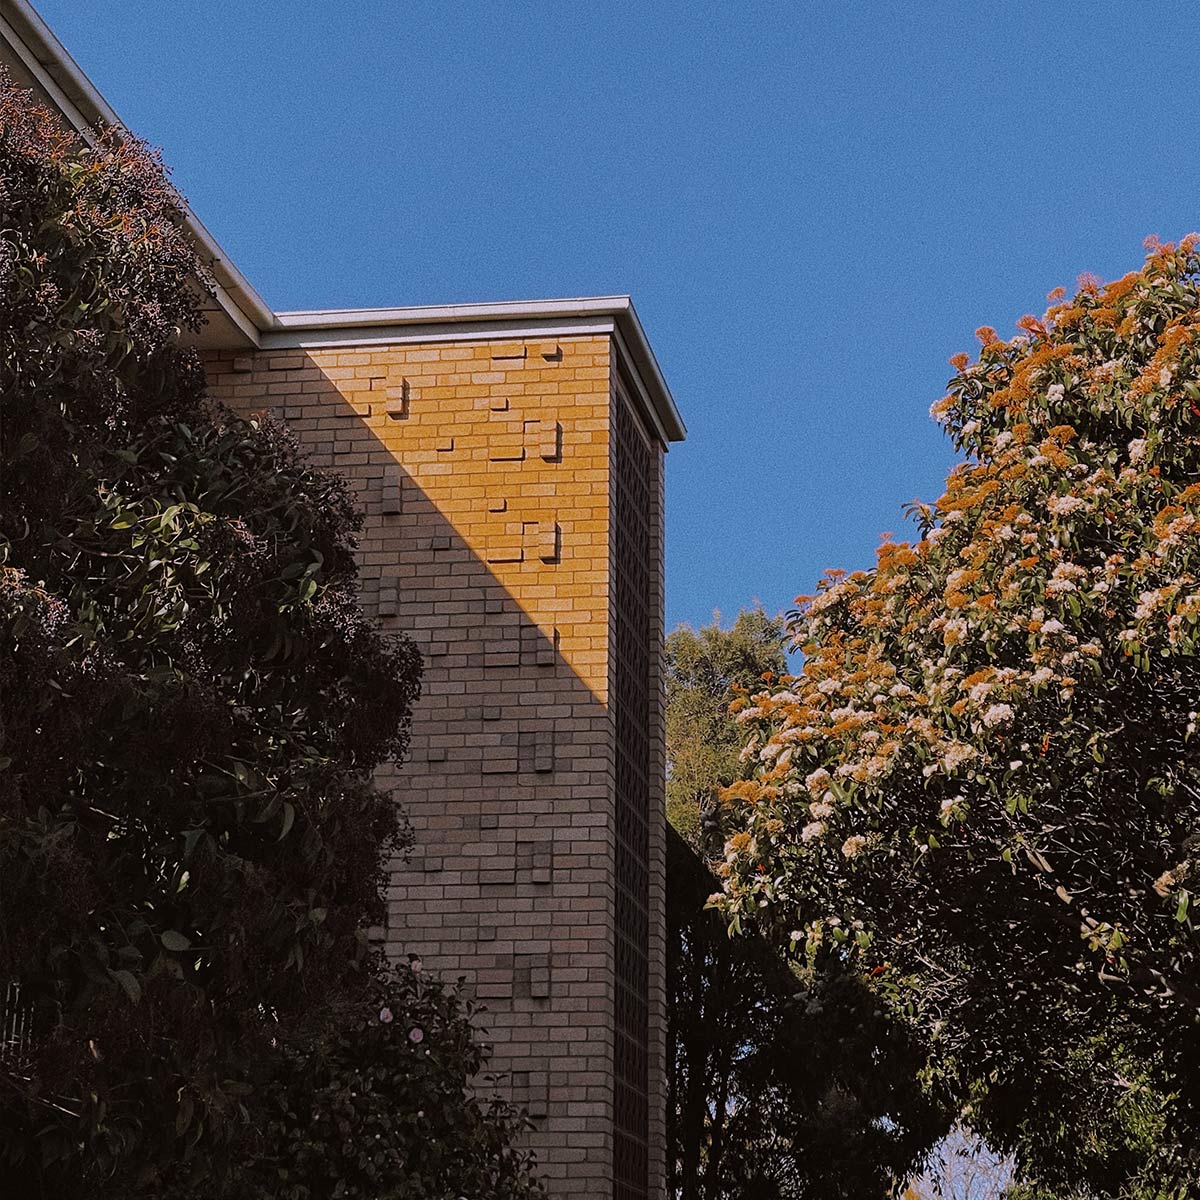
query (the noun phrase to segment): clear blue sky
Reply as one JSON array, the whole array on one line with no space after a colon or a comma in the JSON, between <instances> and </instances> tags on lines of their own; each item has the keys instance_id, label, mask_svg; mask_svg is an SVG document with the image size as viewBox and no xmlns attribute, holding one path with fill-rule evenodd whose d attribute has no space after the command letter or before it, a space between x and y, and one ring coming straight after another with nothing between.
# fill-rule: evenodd
<instances>
[{"instance_id":1,"label":"clear blue sky","mask_svg":"<svg viewBox=\"0 0 1200 1200\"><path fill-rule=\"evenodd\" d=\"M937 497L951 455L927 413L950 373L945 361L985 322L1007 334L1022 313L1044 310L1046 292L1088 270L1110 278L1140 264L1145 234L1174 239L1200 225L1200 23L1195 2L947 2L637 3L402 3L398 0L166 3L161 0L40 0L39 9L126 122L162 148L193 208L276 309L410 304L631 293L691 432L668 456L668 623L727 615L756 598L776 610L811 588L824 566L869 566L880 531L900 529L903 501Z\"/></svg>"}]
</instances>

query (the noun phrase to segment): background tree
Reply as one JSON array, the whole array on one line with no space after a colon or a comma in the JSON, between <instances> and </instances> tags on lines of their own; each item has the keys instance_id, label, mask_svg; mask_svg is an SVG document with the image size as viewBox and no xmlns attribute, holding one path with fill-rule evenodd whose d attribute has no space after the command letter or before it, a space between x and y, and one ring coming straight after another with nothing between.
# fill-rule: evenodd
<instances>
[{"instance_id":1,"label":"background tree","mask_svg":"<svg viewBox=\"0 0 1200 1200\"><path fill-rule=\"evenodd\" d=\"M0 972L7 1039L0 1056L0 1192L15 1196L246 1195L272 1103L289 1102L274 1123L335 1161L396 1103L407 1122L400 1158L379 1149L342 1180L326 1175L284 1193L289 1197L458 1195L454 1162L470 1163L462 1179L474 1187L487 1159L490 1196L526 1194L524 1162L506 1151L510 1114L489 1115L462 1091L480 1061L445 994L388 977L368 949L363 930L383 917L380 887L387 860L406 840L393 799L372 787L373 768L404 753L421 664L410 640L380 635L360 612L353 545L358 519L340 479L309 468L280 429L242 420L206 399L201 365L178 334L198 325L197 285L204 277L157 159L133 139L108 132L84 148L6 80L0 80L0 886ZM324 1103L353 1066L369 1084L342 1094L332 1124ZM447 1121L434 1063L468 1113ZM427 1046L408 1036L432 1008ZM410 1105L428 1092L424 1116Z\"/></svg>"},{"instance_id":2,"label":"background tree","mask_svg":"<svg viewBox=\"0 0 1200 1200\"><path fill-rule=\"evenodd\" d=\"M982 328L979 361L956 355L949 394L933 408L965 457L936 506L915 506L922 537L915 544L884 542L872 571L830 574L791 622L804 658L801 674L742 699L746 777L726 792L725 889L718 902L736 928L752 921L804 958L835 952L870 973L880 994L929 1038L972 1123L999 1152L1014 1151L1027 1187L1071 1196L1192 1195L1200 1172L1200 968L1192 906L1200 817L1195 725L1200 704L1197 646L1200 590L1200 262L1191 236L1177 246L1152 244L1144 268L1104 287L1090 278L1007 341Z\"/></svg>"},{"instance_id":3,"label":"background tree","mask_svg":"<svg viewBox=\"0 0 1200 1200\"><path fill-rule=\"evenodd\" d=\"M998 1156L967 1128L956 1127L937 1147L917 1179L913 1180L904 1191L902 1200L1015 1200L1012 1190L1013 1162Z\"/></svg>"},{"instance_id":4,"label":"background tree","mask_svg":"<svg viewBox=\"0 0 1200 1200\"><path fill-rule=\"evenodd\" d=\"M783 617L769 617L761 607L740 611L730 629L722 629L718 620L698 631L682 624L666 638L667 707L666 712L666 746L669 769L666 796L669 823L694 847L701 850L704 842L703 816L713 810L717 791L735 777L742 738L729 713L733 685L755 687L765 674L781 675L787 668ZM719 825L709 831L719 837Z\"/></svg>"},{"instance_id":5,"label":"background tree","mask_svg":"<svg viewBox=\"0 0 1200 1200\"><path fill-rule=\"evenodd\" d=\"M729 712L735 686L757 684L785 668L781 622L756 609L741 613L730 628L678 629L667 638L669 813L680 832L668 830L669 1152L672 1194L684 1200L850 1198L887 1197L947 1128L948 1115L938 1096L923 1087L924 1049L853 974L830 960L818 970L795 970L774 947L755 935L731 940L719 915L704 907L717 882L697 851L715 796L736 774L741 731Z\"/></svg>"}]
</instances>

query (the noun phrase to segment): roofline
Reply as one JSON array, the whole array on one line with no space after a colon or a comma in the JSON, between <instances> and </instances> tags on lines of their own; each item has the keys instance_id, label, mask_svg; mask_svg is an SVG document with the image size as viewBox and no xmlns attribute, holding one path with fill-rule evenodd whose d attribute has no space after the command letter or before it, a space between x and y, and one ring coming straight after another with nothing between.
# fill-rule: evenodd
<instances>
[{"instance_id":1,"label":"roofline","mask_svg":"<svg viewBox=\"0 0 1200 1200\"><path fill-rule=\"evenodd\" d=\"M347 309L279 312L262 339L263 346L343 345L437 337L459 339L499 334L506 336L548 336L573 333L615 332L620 348L645 387L650 408L664 442L683 441L687 431L630 297L609 296L373 309Z\"/></svg>"},{"instance_id":2,"label":"roofline","mask_svg":"<svg viewBox=\"0 0 1200 1200\"><path fill-rule=\"evenodd\" d=\"M5 38L81 137L91 143L96 125L113 126L131 132L27 0L0 0L0 35ZM216 298L224 311L253 344L258 344L257 330L270 326L275 315L184 200L180 197L184 225L210 266L216 286Z\"/></svg>"},{"instance_id":3,"label":"roofline","mask_svg":"<svg viewBox=\"0 0 1200 1200\"><path fill-rule=\"evenodd\" d=\"M608 327L645 390L645 399L664 442L683 440L687 432L630 297L619 296L379 309L324 310L275 313L246 279L181 196L183 224L210 265L217 303L252 347L386 340L401 337L412 340L418 326L425 337L436 336L443 327L457 336L481 335L490 329L510 335L542 329L549 333L596 332ZM102 124L129 130L27 0L0 0L0 33L83 139L92 141L94 127Z\"/></svg>"}]
</instances>

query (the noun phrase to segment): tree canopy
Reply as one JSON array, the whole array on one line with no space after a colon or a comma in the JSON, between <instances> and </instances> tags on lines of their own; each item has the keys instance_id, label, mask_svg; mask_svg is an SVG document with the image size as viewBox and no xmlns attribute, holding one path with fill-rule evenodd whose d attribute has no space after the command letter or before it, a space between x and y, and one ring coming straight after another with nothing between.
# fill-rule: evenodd
<instances>
[{"instance_id":1,"label":"tree canopy","mask_svg":"<svg viewBox=\"0 0 1200 1200\"><path fill-rule=\"evenodd\" d=\"M366 927L381 920L384 868L407 841L395 800L372 785L374 767L404 754L421 662L407 637L381 635L360 611L354 550L359 519L342 480L309 467L282 429L238 417L207 399L201 363L179 335L197 328L205 272L184 232L178 201L155 155L130 136L108 130L84 146L6 79L0 79L0 398L0 985L6 1040L0 1051L0 1190L20 1196L249 1195L249 1182L286 1133L290 1158L367 1138L362 1122L401 1108L408 1124L336 1178L315 1177L288 1191L276 1177L264 1196L458 1195L458 1182L498 1197L528 1193L524 1161L506 1148L514 1119L463 1094L480 1060L453 993L387 973L367 944ZM455 1121L443 1116L448 1095L464 1110ZM442 1064L441 1088L422 1084Z\"/></svg>"},{"instance_id":2,"label":"tree canopy","mask_svg":"<svg viewBox=\"0 0 1200 1200\"><path fill-rule=\"evenodd\" d=\"M920 540L883 542L873 570L830 574L790 619L803 669L741 697L743 777L724 793L724 889L713 898L736 928L752 922L804 957L832 948L870 974L879 993L927 1035L975 1126L997 1150L1015 1149L1026 1183L1065 1195L1185 1195L1199 1172L1200 962L1192 908L1200 843L1200 776L1195 738L1200 680L1200 264L1194 235L1177 245L1152 243L1144 267L1107 286L1089 278L1006 341L984 327L977 360L957 354L947 395L932 407L963 457L937 504L913 506Z\"/></svg>"}]
</instances>

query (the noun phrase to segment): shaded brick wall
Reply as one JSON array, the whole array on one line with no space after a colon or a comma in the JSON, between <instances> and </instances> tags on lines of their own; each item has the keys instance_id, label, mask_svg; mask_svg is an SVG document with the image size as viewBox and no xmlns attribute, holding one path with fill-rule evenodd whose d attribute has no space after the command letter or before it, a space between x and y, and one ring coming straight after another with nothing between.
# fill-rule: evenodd
<instances>
[{"instance_id":1,"label":"shaded brick wall","mask_svg":"<svg viewBox=\"0 0 1200 1200\"><path fill-rule=\"evenodd\" d=\"M272 409L285 419L317 463L344 472L368 517L361 543L364 601L385 628L404 629L418 641L426 662L424 694L416 713L411 761L384 776L413 821L418 845L410 863L394 865L385 938L391 954L418 954L432 971L467 978L489 1010L482 1020L496 1051L492 1069L509 1073L508 1089L537 1121L531 1141L558 1197L614 1196L617 1035L617 723L611 700L616 677L613 516L620 486L610 436L614 405L622 402L611 340L605 335L536 342L481 341L214 354L207 360L212 393L245 411ZM635 802L645 808L649 829L642 838L641 1015L642 1171L651 1177L645 1189L626 1181L621 1196L662 1195L663 906L661 856L661 446L645 440L638 505L646 506L638 588L643 617L633 633L645 696L638 720L650 723L641 753L648 780Z\"/></svg>"}]
</instances>

